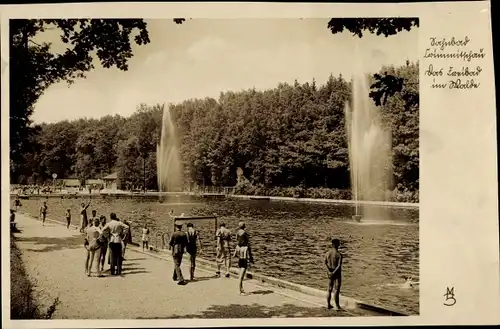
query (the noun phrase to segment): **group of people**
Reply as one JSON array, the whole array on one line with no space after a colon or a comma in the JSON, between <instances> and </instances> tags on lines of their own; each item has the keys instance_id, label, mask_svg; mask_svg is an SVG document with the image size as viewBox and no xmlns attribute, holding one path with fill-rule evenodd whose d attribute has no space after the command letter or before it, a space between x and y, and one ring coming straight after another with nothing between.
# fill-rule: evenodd
<instances>
[{"instance_id":1,"label":"group of people","mask_svg":"<svg viewBox=\"0 0 500 329\"><path fill-rule=\"evenodd\" d=\"M88 217L87 212L92 200L87 203L81 202L79 211L80 221L79 226L79 230L84 236L84 246L86 250L85 269L85 274L90 277L92 273L92 268L95 261L95 267L98 277L103 277L104 267L107 255L107 261L110 266L111 275L121 275L122 271L122 265L125 258L125 253L127 245L132 242L132 237L131 224L125 220L121 222L115 213L111 213L109 217L109 223L105 215L98 216L96 210L92 210L90 220ZM70 229L72 217L71 209L67 208L65 213L66 225L67 229Z\"/></svg>"},{"instance_id":2,"label":"group of people","mask_svg":"<svg viewBox=\"0 0 500 329\"><path fill-rule=\"evenodd\" d=\"M106 256L108 254L108 263L110 266L111 275L122 275L122 265L125 258L125 252L127 245L132 242L131 237L132 235L130 222L120 221L115 212L110 214L110 220L108 223L105 215L98 217L94 209L92 212L92 218L88 221L88 225L83 230L85 239L84 244L86 251L85 272L87 276L91 276L92 268L95 259L97 260L96 265L97 276L102 277L103 275Z\"/></svg>"},{"instance_id":3,"label":"group of people","mask_svg":"<svg viewBox=\"0 0 500 329\"><path fill-rule=\"evenodd\" d=\"M225 270L225 277L230 277L231 257L237 257L239 270L239 289L241 294L244 294L243 283L249 263L254 263L253 257L251 252L249 235L245 230L246 226L244 222L240 222L238 226L238 230L235 235L236 239L236 247L233 254L231 252L231 245L232 235L230 230L226 228L225 223L222 223L216 233L216 253L217 267L216 276L220 278L223 265ZM172 235L169 244L171 250L174 263L173 281L178 281L179 286L186 284L181 269L181 265L184 253L188 253L190 257L190 280L195 280L196 257L198 252L198 246L200 253L202 246L200 236L192 223L187 223L187 233L182 230L183 224L175 223L175 231Z\"/></svg>"},{"instance_id":4,"label":"group of people","mask_svg":"<svg viewBox=\"0 0 500 329\"><path fill-rule=\"evenodd\" d=\"M85 237L84 245L86 249L85 272L90 277L95 260L97 276L102 277L107 254L110 267L111 275L121 275L123 262L127 245L132 242L132 237L130 223L120 221L115 213L111 213L109 223L104 215L98 217L96 210L92 210L92 217L88 221L87 210L91 204L91 200L87 203L81 203L80 210L80 231ZM216 276L220 277L223 268L225 272L225 277L230 278L231 257L238 257L239 278L239 288L240 294L244 294L243 283L249 264L254 262L248 233L244 222L240 222L235 235L226 227L225 223L221 223L216 233L216 259L217 265ZM196 257L201 252L203 247L199 233L194 227L193 223L187 223L187 230L183 232L183 224L175 223L175 230L171 236L169 243L169 248L172 253L174 264L173 280L177 281L180 286L187 283L181 271L181 264L185 253L189 254L190 262L190 281L195 280ZM326 266L328 277L327 308L340 309L339 301L342 278L341 272L343 255L339 252L340 240L332 239L332 248L324 255L324 262ZM145 223L142 232L142 249L149 249L149 229ZM40 218L44 226L48 208L46 199L40 206ZM65 215L68 230L71 223L71 211L68 207ZM18 197L14 203L16 211L22 206ZM236 242L234 253L231 252L231 243L234 235ZM335 306L330 303L333 295ZM13 211L11 209L11 217L15 216ZM169 214L173 218L173 210Z\"/></svg>"}]
</instances>

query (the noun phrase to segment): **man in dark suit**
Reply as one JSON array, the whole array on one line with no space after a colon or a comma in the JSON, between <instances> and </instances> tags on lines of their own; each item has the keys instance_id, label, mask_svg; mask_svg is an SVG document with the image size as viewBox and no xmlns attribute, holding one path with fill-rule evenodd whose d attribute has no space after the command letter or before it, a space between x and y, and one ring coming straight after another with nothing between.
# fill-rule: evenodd
<instances>
[{"instance_id":1,"label":"man in dark suit","mask_svg":"<svg viewBox=\"0 0 500 329\"><path fill-rule=\"evenodd\" d=\"M184 280L180 266L181 266L184 251L188 243L188 239L186 233L182 231L182 224L175 224L175 232L172 234L169 245L169 249L171 249L174 262L174 267L173 280L175 281L177 280L179 285L185 285L187 282Z\"/></svg>"}]
</instances>

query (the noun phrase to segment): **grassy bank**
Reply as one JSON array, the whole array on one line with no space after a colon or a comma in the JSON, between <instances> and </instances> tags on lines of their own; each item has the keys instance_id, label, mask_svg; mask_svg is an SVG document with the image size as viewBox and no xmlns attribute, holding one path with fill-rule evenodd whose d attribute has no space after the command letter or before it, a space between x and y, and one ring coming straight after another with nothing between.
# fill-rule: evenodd
<instances>
[{"instance_id":1,"label":"grassy bank","mask_svg":"<svg viewBox=\"0 0 500 329\"><path fill-rule=\"evenodd\" d=\"M351 190L347 190L324 188L314 188L292 187L277 187L267 188L263 186L257 186L249 184L242 184L244 185L237 186L235 190L235 194L242 195L260 196L279 197L287 197L304 198L321 199L344 200L352 200ZM419 196L418 192L393 190L393 191L388 192L387 201L394 202L398 202L419 203Z\"/></svg>"},{"instance_id":2,"label":"grassy bank","mask_svg":"<svg viewBox=\"0 0 500 329\"><path fill-rule=\"evenodd\" d=\"M51 319L59 300L56 298L53 303L46 311L42 311L37 302L35 297L34 282L29 278L21 256L22 256L21 252L17 246L15 241L15 237L11 232L10 236L11 286L11 319L16 320L39 319Z\"/></svg>"},{"instance_id":3,"label":"grassy bank","mask_svg":"<svg viewBox=\"0 0 500 329\"><path fill-rule=\"evenodd\" d=\"M10 237L10 250L11 272L11 319L39 319L43 318L42 315L34 298L34 287L28 276L21 258L21 252L16 245L14 236L11 232Z\"/></svg>"}]
</instances>

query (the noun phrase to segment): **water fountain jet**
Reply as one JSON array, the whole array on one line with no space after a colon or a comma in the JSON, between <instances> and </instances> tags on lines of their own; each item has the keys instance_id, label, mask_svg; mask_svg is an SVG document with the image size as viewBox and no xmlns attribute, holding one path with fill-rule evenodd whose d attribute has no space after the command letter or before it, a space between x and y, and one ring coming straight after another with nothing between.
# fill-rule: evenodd
<instances>
[{"instance_id":1,"label":"water fountain jet","mask_svg":"<svg viewBox=\"0 0 500 329\"><path fill-rule=\"evenodd\" d=\"M158 188L159 192L171 192L180 191L182 180L182 170L179 149L179 140L175 125L174 125L171 114L170 108L168 106L164 108L162 121L161 138L159 144L157 144L157 170Z\"/></svg>"},{"instance_id":2,"label":"water fountain jet","mask_svg":"<svg viewBox=\"0 0 500 329\"><path fill-rule=\"evenodd\" d=\"M355 202L355 213L351 218L359 223L362 218L381 219L386 219L388 214L384 207L366 207L363 201L387 201L387 192L390 186L392 176L391 137L390 131L381 124L381 113L369 96L370 89L368 77L359 67L352 79L352 95L351 104L346 103L345 108L349 155L352 194Z\"/></svg>"}]
</instances>

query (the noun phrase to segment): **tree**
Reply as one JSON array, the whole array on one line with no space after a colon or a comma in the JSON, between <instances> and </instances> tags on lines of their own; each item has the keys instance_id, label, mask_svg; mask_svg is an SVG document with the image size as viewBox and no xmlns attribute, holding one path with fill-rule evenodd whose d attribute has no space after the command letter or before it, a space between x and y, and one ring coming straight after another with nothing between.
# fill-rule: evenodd
<instances>
[{"instance_id":1,"label":"tree","mask_svg":"<svg viewBox=\"0 0 500 329\"><path fill-rule=\"evenodd\" d=\"M419 18L332 18L328 23L328 28L333 34L342 33L345 29L349 31L360 38L363 36L363 31L366 31L387 37L398 33L404 30L409 31L413 28L419 26ZM371 86L371 90L370 96L378 106L386 103L388 98L403 90L405 82L404 78L398 77L383 71L383 73L373 75L375 80ZM404 97L409 107L419 105L419 100L418 93L413 93L408 90Z\"/></svg>"},{"instance_id":2,"label":"tree","mask_svg":"<svg viewBox=\"0 0 500 329\"><path fill-rule=\"evenodd\" d=\"M377 35L383 35L386 37L396 34L404 30L410 31L414 27L419 27L419 18L331 18L327 26L333 34L338 33L342 33L345 29L357 36L361 38L363 35L363 31L367 31L370 33L374 33Z\"/></svg>"},{"instance_id":3,"label":"tree","mask_svg":"<svg viewBox=\"0 0 500 329\"><path fill-rule=\"evenodd\" d=\"M135 44L142 45L150 42L146 23L141 19L15 19L10 21L10 153L13 163L22 163L22 155L26 150L30 139L37 131L32 125L30 118L34 110L35 103L50 85L62 81L73 83L76 78L85 78L85 73L94 68L92 55L94 52L104 68L116 67L125 72L128 68L128 61L132 56L130 36L134 30L138 31L134 38ZM33 40L36 35L49 29L57 29L61 30L60 40L68 46L65 52L58 54L51 51L51 44L46 42L39 44ZM16 166L12 168L14 179L16 176Z\"/></svg>"}]
</instances>

